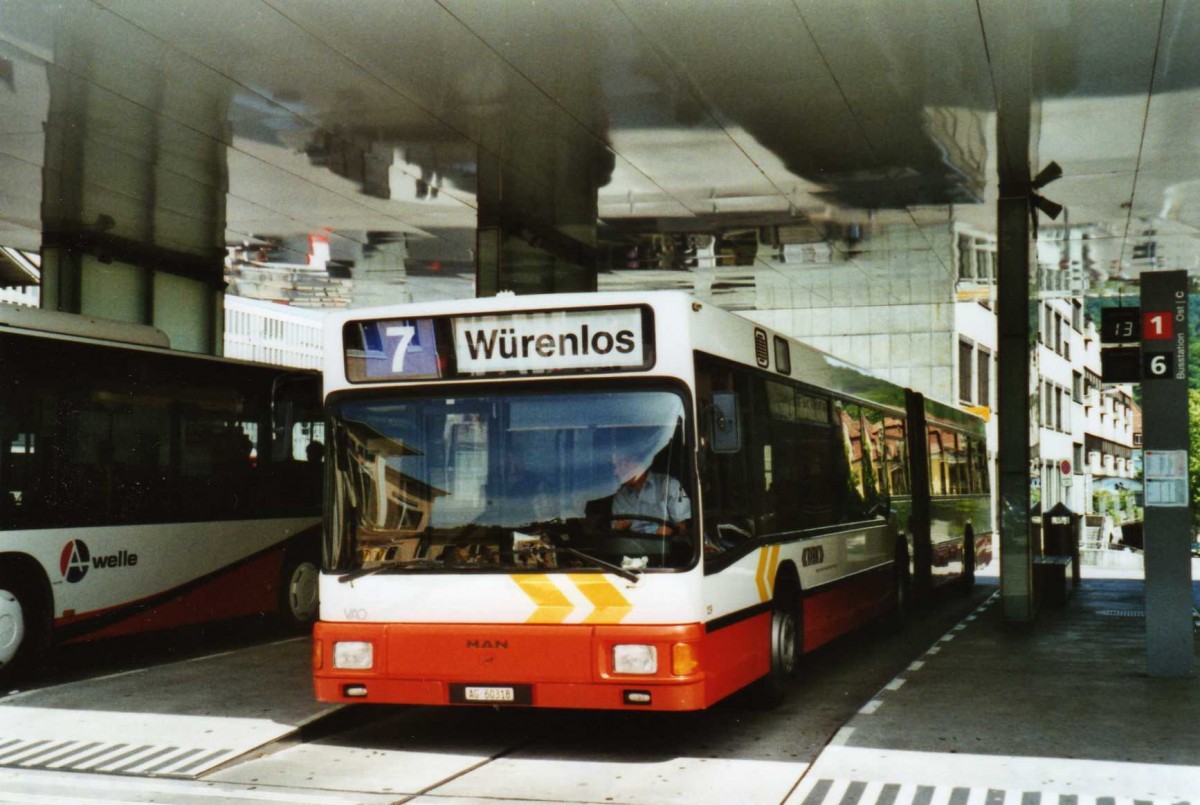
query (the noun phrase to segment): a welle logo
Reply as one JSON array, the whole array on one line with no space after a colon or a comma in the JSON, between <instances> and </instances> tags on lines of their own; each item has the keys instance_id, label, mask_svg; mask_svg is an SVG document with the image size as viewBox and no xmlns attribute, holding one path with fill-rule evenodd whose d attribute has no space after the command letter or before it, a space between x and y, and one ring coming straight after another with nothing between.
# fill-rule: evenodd
<instances>
[{"instance_id":1,"label":"a welle logo","mask_svg":"<svg viewBox=\"0 0 1200 805\"><path fill-rule=\"evenodd\" d=\"M122 549L114 554L93 557L84 540L76 539L65 544L60 555L60 571L65 580L70 583L76 583L82 580L91 568L99 570L113 568L136 566L138 559L136 554Z\"/></svg>"},{"instance_id":2,"label":"a welle logo","mask_svg":"<svg viewBox=\"0 0 1200 805\"><path fill-rule=\"evenodd\" d=\"M615 315L597 316L566 313L523 317L483 317L459 322L457 348L459 368L469 371L501 371L531 369L563 369L593 367L633 367L641 364L641 311L622 311Z\"/></svg>"}]
</instances>

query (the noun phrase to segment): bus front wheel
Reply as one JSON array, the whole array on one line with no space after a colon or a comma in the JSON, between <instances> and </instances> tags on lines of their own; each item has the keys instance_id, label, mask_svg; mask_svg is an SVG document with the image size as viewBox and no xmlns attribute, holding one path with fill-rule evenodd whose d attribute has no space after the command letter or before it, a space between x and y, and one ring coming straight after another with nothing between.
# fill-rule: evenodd
<instances>
[{"instance_id":1,"label":"bus front wheel","mask_svg":"<svg viewBox=\"0 0 1200 805\"><path fill-rule=\"evenodd\" d=\"M800 614L799 595L789 587L776 592L770 626L770 669L766 675L754 683L750 691L752 705L759 709L774 709L783 703L789 686L798 669L802 642L802 626Z\"/></svg>"},{"instance_id":2,"label":"bus front wheel","mask_svg":"<svg viewBox=\"0 0 1200 805\"><path fill-rule=\"evenodd\" d=\"M305 628L314 622L318 613L318 586L319 570L315 562L302 555L290 555L285 558L281 572L278 612L286 627L297 629Z\"/></svg>"}]
</instances>

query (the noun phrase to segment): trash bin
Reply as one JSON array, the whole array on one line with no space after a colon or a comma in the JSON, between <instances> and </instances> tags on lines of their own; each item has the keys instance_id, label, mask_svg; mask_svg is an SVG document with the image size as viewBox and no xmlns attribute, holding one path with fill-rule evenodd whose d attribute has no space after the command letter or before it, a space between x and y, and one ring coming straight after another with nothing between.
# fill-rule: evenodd
<instances>
[{"instance_id":1,"label":"trash bin","mask_svg":"<svg viewBox=\"0 0 1200 805\"><path fill-rule=\"evenodd\" d=\"M1071 557L1072 583L1077 586L1080 580L1078 535L1081 516L1072 512L1065 504L1060 502L1042 515L1042 555L1049 557Z\"/></svg>"},{"instance_id":2,"label":"trash bin","mask_svg":"<svg viewBox=\"0 0 1200 805\"><path fill-rule=\"evenodd\" d=\"M1078 537L1074 536L1079 533L1079 516L1070 510L1066 504L1056 503L1051 510L1042 514L1042 556L1047 557L1069 557L1074 554L1072 547Z\"/></svg>"}]
</instances>

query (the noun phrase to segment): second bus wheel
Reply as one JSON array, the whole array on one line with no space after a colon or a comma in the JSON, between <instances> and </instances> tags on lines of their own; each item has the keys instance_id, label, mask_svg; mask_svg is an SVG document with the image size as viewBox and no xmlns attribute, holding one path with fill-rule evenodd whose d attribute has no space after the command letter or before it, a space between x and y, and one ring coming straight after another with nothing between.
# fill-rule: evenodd
<instances>
[{"instance_id":1,"label":"second bus wheel","mask_svg":"<svg viewBox=\"0 0 1200 805\"><path fill-rule=\"evenodd\" d=\"M905 548L901 547L897 549L893 567L892 580L894 586L892 607L886 619L888 628L894 632L901 632L907 622L911 605L911 581L908 554Z\"/></svg>"},{"instance_id":2,"label":"second bus wheel","mask_svg":"<svg viewBox=\"0 0 1200 805\"><path fill-rule=\"evenodd\" d=\"M40 573L7 566L0 568L0 688L6 688L35 666L47 646L49 637L49 622L45 597L39 590L37 582L41 577Z\"/></svg>"},{"instance_id":3,"label":"second bus wheel","mask_svg":"<svg viewBox=\"0 0 1200 805\"><path fill-rule=\"evenodd\" d=\"M302 554L291 553L285 556L280 575L278 610L279 616L287 627L299 629L311 625L317 618L319 605L318 590L319 568L314 560Z\"/></svg>"},{"instance_id":4,"label":"second bus wheel","mask_svg":"<svg viewBox=\"0 0 1200 805\"><path fill-rule=\"evenodd\" d=\"M962 592L968 593L973 589L975 582L975 562L976 556L974 531L968 524L964 534L962 578L960 588Z\"/></svg>"}]
</instances>

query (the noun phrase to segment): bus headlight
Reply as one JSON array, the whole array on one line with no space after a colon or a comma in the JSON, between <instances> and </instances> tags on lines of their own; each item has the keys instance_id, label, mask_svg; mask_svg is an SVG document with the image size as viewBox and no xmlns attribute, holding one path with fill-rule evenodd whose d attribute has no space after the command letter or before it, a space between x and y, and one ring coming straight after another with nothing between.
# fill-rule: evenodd
<instances>
[{"instance_id":1,"label":"bus headlight","mask_svg":"<svg viewBox=\"0 0 1200 805\"><path fill-rule=\"evenodd\" d=\"M333 666L337 669L365 670L373 667L373 644L365 641L343 641L334 643L333 652Z\"/></svg>"},{"instance_id":2,"label":"bus headlight","mask_svg":"<svg viewBox=\"0 0 1200 805\"><path fill-rule=\"evenodd\" d=\"M651 645L629 644L613 645L613 667L614 673L625 674L637 674L642 675L653 674L657 672L657 648Z\"/></svg>"}]
</instances>

